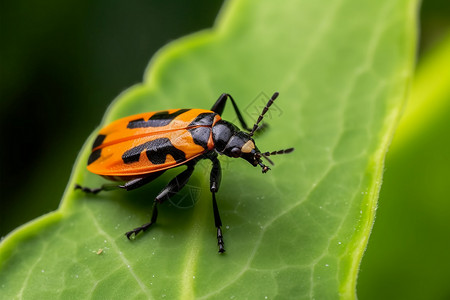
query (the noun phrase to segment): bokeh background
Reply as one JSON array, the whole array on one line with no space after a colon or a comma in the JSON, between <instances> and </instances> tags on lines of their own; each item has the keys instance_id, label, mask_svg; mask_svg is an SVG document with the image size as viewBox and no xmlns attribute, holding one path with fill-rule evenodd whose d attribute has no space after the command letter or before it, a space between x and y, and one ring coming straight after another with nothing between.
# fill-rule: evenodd
<instances>
[{"instance_id":1,"label":"bokeh background","mask_svg":"<svg viewBox=\"0 0 450 300\"><path fill-rule=\"evenodd\" d=\"M141 80L146 66L155 52L170 41L193 32L211 27L223 2L218 0L174 0L168 1L146 0L125 1L109 0L69 0L65 1L3 0L0 6L0 236L4 236L21 224L57 208L78 152L86 139L99 123L108 105L120 92ZM448 201L450 195L441 189L442 182L428 187L436 192L430 199L431 203L441 195L442 203L434 205L425 210L406 194L392 186L383 187L376 222L366 255L363 260L358 288L361 299L409 299L450 299L450 290L443 288L450 272L449 259L442 261L443 253L450 253L450 244L442 242L449 237L450 214ZM431 125L436 135L423 134L422 144L432 146L387 159L385 181L403 177L405 168L418 165L418 169L410 172L424 175L422 169L440 166L440 171L448 177L450 162L444 159L450 155L449 143L432 144L437 141L449 141L449 118L442 115ZM450 0L423 0L420 16L419 62L435 50L450 31ZM427 186L422 183L428 176L412 178L411 186L423 185L425 195ZM433 219L441 221L430 228L422 225ZM392 219L397 219L396 235L386 236L394 230ZM395 199L404 199L402 206L395 205ZM436 151L421 157L430 148ZM428 247L415 247L426 242ZM424 236L429 236L428 241L420 240ZM409 235L402 242L405 232ZM434 230L433 236L426 230ZM434 161L427 163L432 156Z\"/></svg>"}]
</instances>

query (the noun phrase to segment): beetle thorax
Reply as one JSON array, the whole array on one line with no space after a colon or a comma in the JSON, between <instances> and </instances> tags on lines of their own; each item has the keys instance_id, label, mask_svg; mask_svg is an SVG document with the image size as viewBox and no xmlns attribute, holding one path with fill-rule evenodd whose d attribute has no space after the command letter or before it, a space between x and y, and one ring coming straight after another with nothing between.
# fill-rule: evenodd
<instances>
[{"instance_id":1,"label":"beetle thorax","mask_svg":"<svg viewBox=\"0 0 450 300\"><path fill-rule=\"evenodd\" d=\"M231 123L223 120L219 120L213 127L212 132L214 144L216 151L227 156L236 158L241 157L248 161L253 165L257 165L257 160L254 155L259 151L255 145L254 141L248 133L241 131L238 127Z\"/></svg>"}]
</instances>

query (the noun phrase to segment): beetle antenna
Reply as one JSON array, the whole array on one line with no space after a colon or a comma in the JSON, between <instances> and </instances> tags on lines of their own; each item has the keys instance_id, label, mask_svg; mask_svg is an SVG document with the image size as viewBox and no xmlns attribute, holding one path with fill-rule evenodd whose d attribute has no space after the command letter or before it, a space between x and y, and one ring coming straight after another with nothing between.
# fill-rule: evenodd
<instances>
[{"instance_id":1,"label":"beetle antenna","mask_svg":"<svg viewBox=\"0 0 450 300\"><path fill-rule=\"evenodd\" d=\"M266 153L260 153L261 156L265 159L273 166L274 164L272 160L267 157L268 156L264 154Z\"/></svg>"},{"instance_id":2,"label":"beetle antenna","mask_svg":"<svg viewBox=\"0 0 450 300\"><path fill-rule=\"evenodd\" d=\"M261 113L249 134L250 136L254 136L253 135L258 128L259 127L259 123L263 120L264 115L265 115L269 108L273 103L278 96L280 94L277 92L275 92L269 100L265 107L263 109Z\"/></svg>"},{"instance_id":3,"label":"beetle antenna","mask_svg":"<svg viewBox=\"0 0 450 300\"><path fill-rule=\"evenodd\" d=\"M287 148L289 149L285 149L276 151L261 153L261 157L262 156L267 159L267 156L278 155L282 154L286 154L290 153L294 151L294 148Z\"/></svg>"},{"instance_id":4,"label":"beetle antenna","mask_svg":"<svg viewBox=\"0 0 450 300\"><path fill-rule=\"evenodd\" d=\"M286 154L290 153L294 151L294 148L287 148L289 149L277 150L279 151L265 152L259 152L256 154L258 158L261 157L262 157L268 161L271 165L274 165L273 161L269 158L267 157L270 156L275 155ZM263 168L269 170L267 169L270 169L265 166L259 161L258 164L260 164ZM263 171L264 173L268 171Z\"/></svg>"}]
</instances>

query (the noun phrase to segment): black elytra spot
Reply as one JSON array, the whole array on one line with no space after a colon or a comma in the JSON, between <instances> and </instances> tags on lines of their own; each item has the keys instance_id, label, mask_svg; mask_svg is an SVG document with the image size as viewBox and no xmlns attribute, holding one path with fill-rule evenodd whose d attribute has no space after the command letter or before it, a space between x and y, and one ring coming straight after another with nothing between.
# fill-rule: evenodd
<instances>
[{"instance_id":1,"label":"black elytra spot","mask_svg":"<svg viewBox=\"0 0 450 300\"><path fill-rule=\"evenodd\" d=\"M177 163L187 160L184 152L174 147L168 138L159 138L154 140L147 142L132 148L128 150L122 155L122 159L125 164L129 164L134 162L138 162L140 158L140 155L145 149L147 157L152 164L165 164L167 155L171 155Z\"/></svg>"},{"instance_id":2,"label":"black elytra spot","mask_svg":"<svg viewBox=\"0 0 450 300\"><path fill-rule=\"evenodd\" d=\"M101 157L101 149L97 149L91 153L88 159L88 165L92 164L94 162ZM106 137L106 135L99 134L96 138L93 144L92 149L94 149L101 145Z\"/></svg>"},{"instance_id":3,"label":"black elytra spot","mask_svg":"<svg viewBox=\"0 0 450 300\"><path fill-rule=\"evenodd\" d=\"M212 126L212 125L214 121L214 117L218 114L214 113L201 113L188 125L189 127L194 126Z\"/></svg>"},{"instance_id":4,"label":"black elytra spot","mask_svg":"<svg viewBox=\"0 0 450 300\"><path fill-rule=\"evenodd\" d=\"M156 113L146 121L142 118L130 121L126 127L132 129L136 128L159 127L165 126L167 125L174 119L181 114L186 112L190 110L191 109L181 109L171 113L167 111L163 111Z\"/></svg>"},{"instance_id":5,"label":"black elytra spot","mask_svg":"<svg viewBox=\"0 0 450 300\"><path fill-rule=\"evenodd\" d=\"M94 162L101 157L101 149L98 149L94 151L90 154L88 161L88 165L92 164Z\"/></svg>"},{"instance_id":6,"label":"black elytra spot","mask_svg":"<svg viewBox=\"0 0 450 300\"><path fill-rule=\"evenodd\" d=\"M187 127L199 126L201 127L197 127L188 129L193 139L195 144L202 146L206 151L207 147L207 144L211 134L211 128L214 121L214 117L216 116L216 113L200 113Z\"/></svg>"},{"instance_id":7,"label":"black elytra spot","mask_svg":"<svg viewBox=\"0 0 450 300\"><path fill-rule=\"evenodd\" d=\"M92 149L94 149L101 145L106 137L106 135L99 134L96 138L93 144Z\"/></svg>"}]
</instances>

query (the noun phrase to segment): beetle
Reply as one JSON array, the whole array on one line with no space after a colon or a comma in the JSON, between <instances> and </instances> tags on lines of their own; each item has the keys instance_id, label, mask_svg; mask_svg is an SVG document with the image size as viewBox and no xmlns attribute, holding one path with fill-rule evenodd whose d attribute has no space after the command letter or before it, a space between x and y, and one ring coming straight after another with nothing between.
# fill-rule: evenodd
<instances>
[{"instance_id":1,"label":"beetle","mask_svg":"<svg viewBox=\"0 0 450 300\"><path fill-rule=\"evenodd\" d=\"M158 204L162 203L180 191L186 184L193 173L196 163L202 159L209 159L213 163L210 175L210 186L219 253L225 252L221 220L217 204L216 197L221 181L221 168L218 155L224 155L235 158L242 158L255 167L259 165L265 174L270 168L261 161L261 157L274 164L268 157L272 155L286 154L292 152L293 148L270 152L262 152L256 147L253 137L254 133L259 129L264 116L279 94L277 91L269 100L252 128L248 127L235 101L230 94L225 93L220 96L210 110L198 109L175 109L145 113L129 116L115 121L100 130L92 146L92 151L89 157L87 169L91 172L100 175L109 180L126 182L122 185L112 184L105 184L98 188L88 188L77 184L74 188L93 194L118 188L124 189L128 191L141 187L162 175L167 170L184 164L187 168L170 181L167 185L155 198L153 202L151 218L149 222L126 233L128 239L148 229L156 222L158 214ZM227 99L230 99L235 112L241 125L246 132L242 131L235 125L221 118Z\"/></svg>"}]
</instances>

